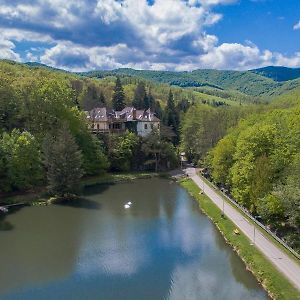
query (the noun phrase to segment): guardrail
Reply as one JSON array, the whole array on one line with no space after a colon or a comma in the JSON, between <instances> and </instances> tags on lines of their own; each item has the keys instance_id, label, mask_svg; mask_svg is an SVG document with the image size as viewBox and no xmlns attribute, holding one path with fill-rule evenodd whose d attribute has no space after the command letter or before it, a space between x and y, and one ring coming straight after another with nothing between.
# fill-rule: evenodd
<instances>
[{"instance_id":1,"label":"guardrail","mask_svg":"<svg viewBox=\"0 0 300 300\"><path fill-rule=\"evenodd\" d=\"M201 175L202 180L207 181L225 197L231 203L236 207L239 209L250 219L258 226L269 234L278 242L292 254L298 259L300 260L300 255L294 250L290 247L280 238L264 225L252 216L245 208L240 205L232 198L231 198L228 196L222 191L213 183L206 178Z\"/></svg>"}]
</instances>

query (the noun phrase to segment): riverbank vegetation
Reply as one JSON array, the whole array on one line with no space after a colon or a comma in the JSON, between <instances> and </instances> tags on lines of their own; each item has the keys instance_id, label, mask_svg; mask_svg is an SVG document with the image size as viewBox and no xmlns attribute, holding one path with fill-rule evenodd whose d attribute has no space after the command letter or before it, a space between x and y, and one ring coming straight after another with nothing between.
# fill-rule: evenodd
<instances>
[{"instance_id":1,"label":"riverbank vegetation","mask_svg":"<svg viewBox=\"0 0 300 300\"><path fill-rule=\"evenodd\" d=\"M221 210L205 195L200 193L199 187L190 179L183 179L180 183L198 202L201 209L216 225L226 240L228 244L230 244L239 255L245 263L247 267L256 277L268 292L271 297L278 300L300 299L300 295L298 290L283 276L261 252L254 247L250 246L251 241L241 233L238 235L234 234L235 226L229 219L222 217Z\"/></svg>"},{"instance_id":2,"label":"riverbank vegetation","mask_svg":"<svg viewBox=\"0 0 300 300\"><path fill-rule=\"evenodd\" d=\"M290 94L284 95L271 105L231 109L194 106L186 113L183 119L181 135L182 148L188 153L189 158L195 161L200 167L204 168L204 174L211 179L237 201L259 219L294 249L299 252L300 248L300 187L299 183L300 165L299 151L300 147L300 107L299 100L300 90L295 90Z\"/></svg>"}]
</instances>

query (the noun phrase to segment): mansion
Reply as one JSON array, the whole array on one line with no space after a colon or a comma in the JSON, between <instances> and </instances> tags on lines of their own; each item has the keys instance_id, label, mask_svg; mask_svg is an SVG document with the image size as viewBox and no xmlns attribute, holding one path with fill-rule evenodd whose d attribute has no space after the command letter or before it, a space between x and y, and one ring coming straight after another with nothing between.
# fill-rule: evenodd
<instances>
[{"instance_id":1,"label":"mansion","mask_svg":"<svg viewBox=\"0 0 300 300\"><path fill-rule=\"evenodd\" d=\"M155 129L160 131L160 121L150 109L146 110L138 110L133 107L126 107L121 111L116 111L112 109L105 107L95 108L90 111L86 112L87 117L89 124L89 128L95 133L121 133L127 130L134 132L138 135L144 137L151 133Z\"/></svg>"}]
</instances>

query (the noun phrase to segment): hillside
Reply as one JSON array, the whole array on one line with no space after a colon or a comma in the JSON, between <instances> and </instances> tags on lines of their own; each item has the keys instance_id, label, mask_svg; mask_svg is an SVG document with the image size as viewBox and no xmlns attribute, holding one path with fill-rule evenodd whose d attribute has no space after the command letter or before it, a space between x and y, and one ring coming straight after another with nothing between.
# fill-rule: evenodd
<instances>
[{"instance_id":1,"label":"hillside","mask_svg":"<svg viewBox=\"0 0 300 300\"><path fill-rule=\"evenodd\" d=\"M267 67L251 70L252 73L258 74L262 76L267 77L279 82L291 80L295 79L300 78L300 68L293 68L281 67L273 66L269 66Z\"/></svg>"},{"instance_id":2,"label":"hillside","mask_svg":"<svg viewBox=\"0 0 300 300\"><path fill-rule=\"evenodd\" d=\"M9 76L13 81L13 85L21 85L26 82L35 82L37 78L57 78L60 80L67 81L74 91L74 96L79 105L83 109L87 109L98 96L103 93L107 105L110 106L116 78L114 74L109 74L101 78L90 78L76 74L53 68L41 64L35 63L20 64L12 61L0 60L0 75L5 76ZM126 102L129 106L133 99L136 86L140 81L144 81L147 91L151 90L153 96L163 108L166 104L169 91L171 88L176 103L187 100L196 103L205 103L213 106L228 105L236 105L240 102L247 102L249 99L235 92L223 92L221 89L220 92L216 92L212 89L208 91L204 90L199 90L191 88L183 88L176 86L171 86L166 83L162 83L122 74L121 79L125 94Z\"/></svg>"},{"instance_id":3,"label":"hillside","mask_svg":"<svg viewBox=\"0 0 300 300\"><path fill-rule=\"evenodd\" d=\"M286 94L300 87L300 78L286 81L276 81L271 78L255 73L255 71L260 72L259 70L276 70L280 74L280 70L289 71L296 69L273 67L242 72L238 71L202 70L197 70L189 72L155 71L127 69L119 69L107 71L92 71L80 73L74 73L68 72L37 63L33 63L19 64L14 62L2 61L2 63L16 66L22 66L23 70L27 69L37 73L42 72L57 73L64 78L68 78L79 94L86 85L96 87L97 93L101 90L108 101L110 101L116 76L120 76L125 90L127 102L131 102L136 84L140 81L144 81L148 90L149 88L156 99L161 102L162 106L166 103L168 91L171 85L175 97L175 101L179 102L184 99L194 102L207 103L214 105L229 105L248 104L262 102L269 102L281 95Z\"/></svg>"},{"instance_id":4,"label":"hillside","mask_svg":"<svg viewBox=\"0 0 300 300\"><path fill-rule=\"evenodd\" d=\"M150 71L127 69L118 69L110 71L92 71L83 73L79 73L83 76L101 78L108 76L131 76L168 84L188 88L203 88L211 90L216 90L236 92L252 97L258 97L264 100L270 100L278 95L280 95L300 86L300 79L297 79L284 82L279 82L256 73L252 71L231 71L209 70L197 70L189 72L154 71Z\"/></svg>"}]
</instances>

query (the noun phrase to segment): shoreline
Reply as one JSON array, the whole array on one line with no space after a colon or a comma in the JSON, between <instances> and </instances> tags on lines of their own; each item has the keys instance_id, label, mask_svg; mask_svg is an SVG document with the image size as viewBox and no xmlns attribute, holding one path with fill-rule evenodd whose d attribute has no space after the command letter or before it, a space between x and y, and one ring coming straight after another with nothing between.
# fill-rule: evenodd
<instances>
[{"instance_id":1,"label":"shoreline","mask_svg":"<svg viewBox=\"0 0 300 300\"><path fill-rule=\"evenodd\" d=\"M135 180L140 179L144 179L158 177L169 177L168 172L161 172L157 173L153 172L129 172L127 173L106 173L99 175L87 177L82 178L79 184L81 189L90 186L101 184L112 184L120 182L126 182ZM0 206L3 205L3 206L8 205L19 203L24 203L27 205L44 204L53 197L47 195L46 187L37 187L36 189L32 189L27 191L22 191L7 193L0 198Z\"/></svg>"},{"instance_id":2,"label":"shoreline","mask_svg":"<svg viewBox=\"0 0 300 300\"><path fill-rule=\"evenodd\" d=\"M267 259L259 250L252 246L250 246L251 241L241 232L237 235L233 232L236 227L227 217L223 218L221 215L221 211L205 194L200 194L201 190L191 179L183 179L178 182L179 184L186 189L191 196L197 201L202 212L212 221L224 238L225 240L239 256L245 264L247 270L251 272L268 294L271 299L282 300L300 299L300 292L286 279L284 275L279 272Z\"/></svg>"}]
</instances>

